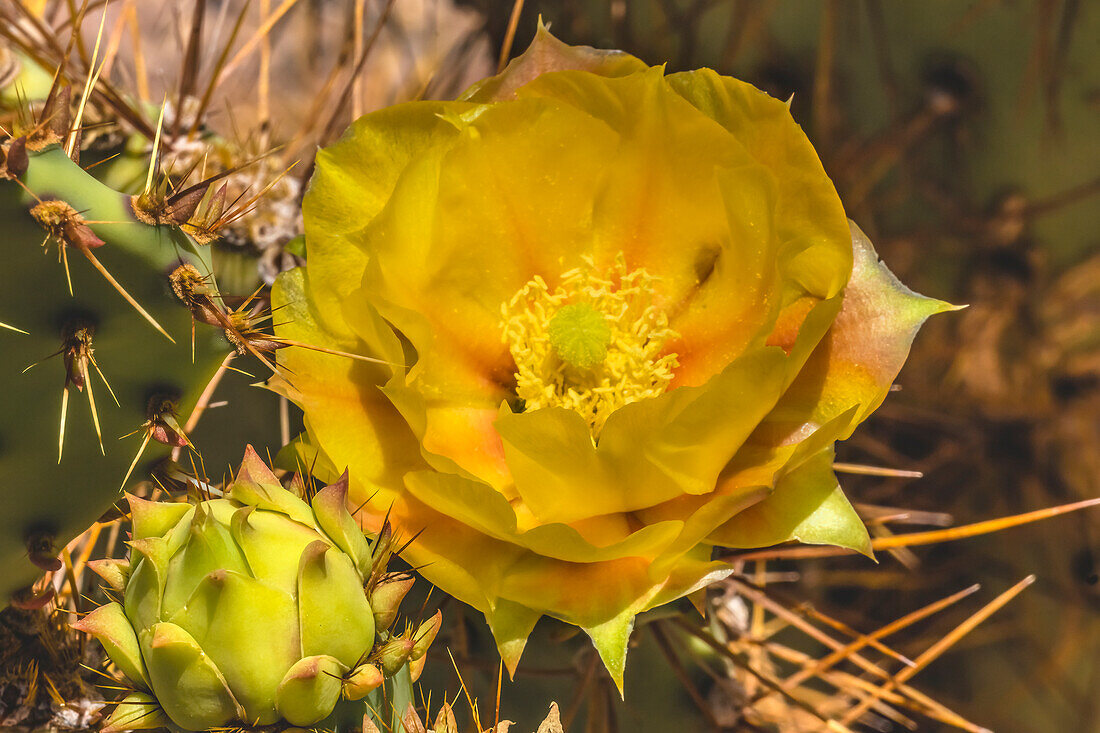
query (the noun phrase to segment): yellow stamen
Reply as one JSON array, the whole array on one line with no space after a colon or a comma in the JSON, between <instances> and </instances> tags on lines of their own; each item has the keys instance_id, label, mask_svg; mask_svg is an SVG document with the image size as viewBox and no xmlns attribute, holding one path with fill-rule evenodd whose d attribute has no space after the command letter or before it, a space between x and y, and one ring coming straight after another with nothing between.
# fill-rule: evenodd
<instances>
[{"instance_id":1,"label":"yellow stamen","mask_svg":"<svg viewBox=\"0 0 1100 733\"><path fill-rule=\"evenodd\" d=\"M563 274L560 285L552 291L539 275L530 280L502 309L503 338L516 364L517 393L526 412L553 406L574 410L584 417L596 439L611 413L625 405L665 393L673 378L673 371L678 365L677 354L662 352L666 343L678 335L669 327L667 315L653 303L655 278L642 269L627 272L624 256L619 255L609 273L601 277L592 262Z\"/></svg>"}]
</instances>

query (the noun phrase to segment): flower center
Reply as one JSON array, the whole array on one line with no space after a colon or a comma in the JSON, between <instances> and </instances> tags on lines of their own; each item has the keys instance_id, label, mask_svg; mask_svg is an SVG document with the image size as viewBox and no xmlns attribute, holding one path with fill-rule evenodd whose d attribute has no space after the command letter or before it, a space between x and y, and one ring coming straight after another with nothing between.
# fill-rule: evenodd
<instances>
[{"instance_id":1,"label":"flower center","mask_svg":"<svg viewBox=\"0 0 1100 733\"><path fill-rule=\"evenodd\" d=\"M539 275L524 285L502 309L503 338L516 364L516 393L526 412L547 407L563 407L582 414L596 439L609 416L624 405L663 394L672 380L678 361L675 353L662 353L666 343L677 335L669 326L667 315L653 303L655 278L642 269L627 271L624 258L620 253L610 271L601 277L592 262L563 274L560 285L552 291Z\"/></svg>"},{"instance_id":2,"label":"flower center","mask_svg":"<svg viewBox=\"0 0 1100 733\"><path fill-rule=\"evenodd\" d=\"M576 303L563 306L552 316L547 329L550 342L555 354L568 365L581 369L587 369L604 362L612 336L611 328L603 314L587 303Z\"/></svg>"}]
</instances>

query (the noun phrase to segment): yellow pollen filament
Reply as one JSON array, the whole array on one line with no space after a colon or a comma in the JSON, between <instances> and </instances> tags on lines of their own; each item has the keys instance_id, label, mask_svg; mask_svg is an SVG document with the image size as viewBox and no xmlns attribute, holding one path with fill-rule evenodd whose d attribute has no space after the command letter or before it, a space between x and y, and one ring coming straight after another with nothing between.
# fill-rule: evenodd
<instances>
[{"instance_id":1,"label":"yellow pollen filament","mask_svg":"<svg viewBox=\"0 0 1100 733\"><path fill-rule=\"evenodd\" d=\"M624 258L620 253L608 275L600 277L591 261L562 275L561 284L552 291L540 276L535 276L502 307L502 334L516 365L517 394L527 412L548 407L564 407L582 414L596 439L610 415L624 405L665 393L678 365L676 353L662 353L666 343L678 335L669 327L667 315L653 303L655 278L642 269L627 272Z\"/></svg>"}]
</instances>

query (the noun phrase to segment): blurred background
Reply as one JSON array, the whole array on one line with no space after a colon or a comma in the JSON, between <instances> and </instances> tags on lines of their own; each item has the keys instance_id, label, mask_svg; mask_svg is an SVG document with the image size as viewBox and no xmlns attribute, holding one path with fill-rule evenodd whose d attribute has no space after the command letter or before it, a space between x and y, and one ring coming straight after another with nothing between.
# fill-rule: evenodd
<instances>
[{"instance_id":1,"label":"blurred background","mask_svg":"<svg viewBox=\"0 0 1100 733\"><path fill-rule=\"evenodd\" d=\"M926 324L892 395L853 440L839 447L838 461L889 468L888 475L843 474L840 481L879 537L911 529L972 523L1097 497L1100 484L1100 4L1075 0L367 0L253 0L204 122L243 151L283 143L282 163L302 162L218 250L224 279L244 293L294 262L293 237L301 230L295 207L316 145L330 142L357 115L410 98L451 98L528 45L539 17L565 42L622 49L673 72L706 66L750 82L790 104L854 218L892 270L916 291L970 307ZM560 702L567 731L810 731L825 729L804 707L827 709L838 679L804 691L802 706L768 690L745 666L769 672L830 653L829 644L794 621L807 618L839 639L870 632L977 582L974 598L908 626L890 641L896 652L915 660L980 606L1031 573L1036 583L916 674L911 684L961 717L955 728L1030 733L1100 730L1100 517L1092 510L970 539L879 553L878 565L861 558L780 559L736 565L755 585L728 584L711 590L709 638L726 643L747 666L684 630L689 604L647 618L636 635L622 703L584 642L550 621L541 622L515 681L501 686L500 714L533 731L551 699ZM123 43L107 79L157 102L181 83L192 2L112 2L106 27L121 26L136 5L144 54ZM246 441L275 452L296 429L296 418L244 375L229 373L218 387L217 402L192 434L209 467L237 461ZM481 617L435 595L449 621L424 683L436 698L459 689L459 675L484 713L495 706L498 660ZM198 68L209 72L243 2L209 0L206 55ZM947 730L949 715L910 718L875 709L859 730ZM242 51L268 19L272 23L265 54ZM83 35L93 40L102 6L94 2ZM59 19L71 5L26 1ZM271 84L257 90L255 77L263 64Z\"/></svg>"}]
</instances>

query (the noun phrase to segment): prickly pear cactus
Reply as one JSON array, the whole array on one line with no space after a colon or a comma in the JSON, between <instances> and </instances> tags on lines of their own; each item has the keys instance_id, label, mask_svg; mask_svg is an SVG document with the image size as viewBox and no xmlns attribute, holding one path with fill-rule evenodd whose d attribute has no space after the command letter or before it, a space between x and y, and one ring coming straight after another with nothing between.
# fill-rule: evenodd
<instances>
[{"instance_id":1,"label":"prickly pear cactus","mask_svg":"<svg viewBox=\"0 0 1100 733\"><path fill-rule=\"evenodd\" d=\"M175 420L175 411L185 416L229 346L214 332L200 329L192 352L192 316L170 289L169 274L184 262L211 276L211 253L182 230L204 192L175 197L133 197L108 188L78 165L79 145L70 138L70 94L59 86L47 100L38 125L0 147L0 220L4 221L3 252L5 264L0 299L0 345L0 367L5 393L0 405L0 558L0 602L33 582L43 569L58 569L57 552L110 508L146 435L150 446L131 474L131 480L147 477L149 464L187 441ZM35 602L22 591L20 602Z\"/></svg>"},{"instance_id":2,"label":"prickly pear cactus","mask_svg":"<svg viewBox=\"0 0 1100 733\"><path fill-rule=\"evenodd\" d=\"M397 676L406 692L418 677L441 621L440 613L400 634L391 631L400 602L412 583L411 576L386 573L394 537L385 530L373 544L367 541L346 507L347 477L303 498L287 490L250 446L237 475L222 496L185 503L151 502L128 496L132 522L131 560L99 561L94 567L123 599L98 608L75 625L96 636L133 689L108 718L106 730L144 729L166 726L195 732L232 725L330 726L350 719L360 724L366 712L384 710L377 699L355 705Z\"/></svg>"}]
</instances>

